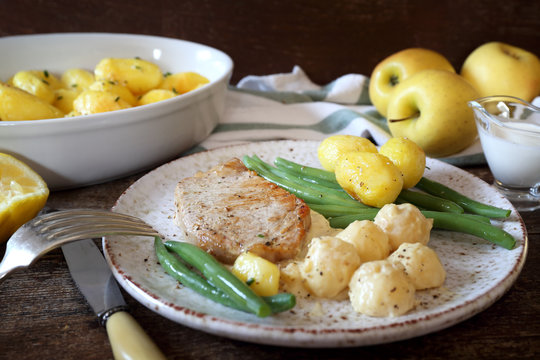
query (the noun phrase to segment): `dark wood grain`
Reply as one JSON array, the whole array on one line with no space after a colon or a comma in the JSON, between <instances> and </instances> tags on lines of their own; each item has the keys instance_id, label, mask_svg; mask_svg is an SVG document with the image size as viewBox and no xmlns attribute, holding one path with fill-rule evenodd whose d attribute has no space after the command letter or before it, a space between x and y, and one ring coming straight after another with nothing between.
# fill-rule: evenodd
<instances>
[{"instance_id":1,"label":"dark wood grain","mask_svg":"<svg viewBox=\"0 0 540 360\"><path fill-rule=\"evenodd\" d=\"M0 36L19 34L92 31L103 32L122 32L165 36L200 42L223 50L233 58L235 65L232 83L249 74L265 74L290 71L294 65L301 65L316 83L324 84L346 73L370 74L373 68L382 58L404 48L416 46L429 48L443 53L458 70L466 57L474 48L485 42L495 40L506 41L534 52L540 48L540 6L538 0L456 0L442 1L420 0L352 0L343 1L307 0L286 1L280 0L241 0L235 1L201 0L197 1L161 0L148 1L104 0L73 1L69 0L1 0L0 5Z\"/></svg>"},{"instance_id":2,"label":"dark wood grain","mask_svg":"<svg viewBox=\"0 0 540 360\"><path fill-rule=\"evenodd\" d=\"M72 1L66 0L0 0L0 36L56 32L117 32L159 35L200 42L224 50L234 59L235 67L232 84L249 74L266 74L290 71L294 65L300 65L316 83L324 84L346 73L369 74L378 61L396 51L411 46L427 47L442 52L458 70L464 59L476 46L491 40L500 40L538 52L540 48L540 1L466 0L441 1L413 0L284 1L274 0L234 1L202 0L198 1L160 0L149 1L105 0ZM531 359L540 357L540 343L540 215L539 211L522 214L529 236L529 254L522 272L513 287L491 307L458 325L421 337L385 345L340 349L305 349L264 346L214 336L179 325L155 314L125 294L134 316L170 359L273 359L352 358L386 359L391 358L416 359ZM55 250L25 271L19 272L0 285L0 359L111 359L112 355L106 333L71 280L61 251ZM109 209L121 193L142 174L108 183L80 189L51 193L48 205L55 207L89 206ZM487 167L472 167L465 169L490 183L493 179ZM6 245L0 245L1 255Z\"/></svg>"}]
</instances>

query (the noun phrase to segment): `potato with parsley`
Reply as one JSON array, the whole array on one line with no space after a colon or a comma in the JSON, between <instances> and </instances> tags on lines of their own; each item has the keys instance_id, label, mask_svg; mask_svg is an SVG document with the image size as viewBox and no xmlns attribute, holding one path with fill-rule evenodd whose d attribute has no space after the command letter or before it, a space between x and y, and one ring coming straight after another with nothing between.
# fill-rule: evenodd
<instances>
[{"instance_id":1,"label":"potato with parsley","mask_svg":"<svg viewBox=\"0 0 540 360\"><path fill-rule=\"evenodd\" d=\"M60 88L55 91L55 99L53 105L62 111L67 114L73 111L73 103L79 94L79 92L71 89Z\"/></svg>"},{"instance_id":2,"label":"potato with parsley","mask_svg":"<svg viewBox=\"0 0 540 360\"><path fill-rule=\"evenodd\" d=\"M319 161L323 167L325 169L333 172L340 157L349 152L366 152L377 153L377 148L371 141L366 138L350 135L334 135L324 139L318 147L317 153Z\"/></svg>"},{"instance_id":3,"label":"potato with parsley","mask_svg":"<svg viewBox=\"0 0 540 360\"><path fill-rule=\"evenodd\" d=\"M387 260L378 260L364 263L356 270L351 278L349 285L349 297L354 310L359 313L375 317L385 317L389 316L393 317L403 315L415 307L416 302L414 285L410 282L401 264L392 263Z\"/></svg>"},{"instance_id":4,"label":"potato with parsley","mask_svg":"<svg viewBox=\"0 0 540 360\"><path fill-rule=\"evenodd\" d=\"M176 95L173 91L162 89L153 89L148 92L140 97L138 100L137 105L145 105L158 102L164 100L172 98L176 96L177 94Z\"/></svg>"},{"instance_id":5,"label":"potato with parsley","mask_svg":"<svg viewBox=\"0 0 540 360\"><path fill-rule=\"evenodd\" d=\"M257 294L261 296L271 296L278 293L280 278L280 271L277 265L261 257L250 252L244 252L238 256L233 265L231 272L236 276L247 284Z\"/></svg>"},{"instance_id":6,"label":"potato with parsley","mask_svg":"<svg viewBox=\"0 0 540 360\"><path fill-rule=\"evenodd\" d=\"M410 280L415 286L416 290L420 290L442 286L445 280L446 273L441 263L439 258L434 250L420 243L402 243L397 250L392 253L388 258L390 262L403 264L406 273Z\"/></svg>"},{"instance_id":7,"label":"potato with parsley","mask_svg":"<svg viewBox=\"0 0 540 360\"><path fill-rule=\"evenodd\" d=\"M95 66L94 73L96 80L108 80L127 87L134 95L140 95L145 93L152 89L156 88L163 82L163 76L159 67L154 63L138 58L104 58Z\"/></svg>"},{"instance_id":8,"label":"potato with parsley","mask_svg":"<svg viewBox=\"0 0 540 360\"><path fill-rule=\"evenodd\" d=\"M77 68L73 68L67 70L62 73L61 80L64 88L74 91L79 93L85 90L89 89L90 85L95 82L95 78L93 73L89 71L82 69Z\"/></svg>"},{"instance_id":9,"label":"potato with parsley","mask_svg":"<svg viewBox=\"0 0 540 360\"><path fill-rule=\"evenodd\" d=\"M46 101L35 96L21 89L0 83L0 120L7 121L37 120L44 119L59 118L64 116L63 112Z\"/></svg>"},{"instance_id":10,"label":"potato with parsley","mask_svg":"<svg viewBox=\"0 0 540 360\"><path fill-rule=\"evenodd\" d=\"M381 207L396 200L403 187L403 178L398 168L386 157L378 153L364 152L350 152L341 156L335 167L335 173L336 179L340 186L350 195L368 206Z\"/></svg>"},{"instance_id":11,"label":"potato with parsley","mask_svg":"<svg viewBox=\"0 0 540 360\"><path fill-rule=\"evenodd\" d=\"M331 299L337 297L342 291L346 289L350 279L355 270L360 266L361 260L352 244L335 237L329 236L321 236L323 237L314 238L309 245L307 254L300 266L300 271L306 286L310 293L318 297Z\"/></svg>"},{"instance_id":12,"label":"potato with parsley","mask_svg":"<svg viewBox=\"0 0 540 360\"><path fill-rule=\"evenodd\" d=\"M118 83L112 81L98 80L89 85L88 89L96 91L103 91L112 93L118 95L120 99L124 100L127 103L132 106L137 105L137 99L130 91L127 87L119 85Z\"/></svg>"},{"instance_id":13,"label":"potato with parsley","mask_svg":"<svg viewBox=\"0 0 540 360\"><path fill-rule=\"evenodd\" d=\"M415 143L411 140L403 137L395 137L390 139L380 147L379 152L389 158L401 172L403 177L403 188L406 189L414 187L423 176L426 164L426 156L423 150Z\"/></svg>"},{"instance_id":14,"label":"potato with parsley","mask_svg":"<svg viewBox=\"0 0 540 360\"><path fill-rule=\"evenodd\" d=\"M372 221L368 220L357 220L348 225L345 229L335 235L336 237L354 245L355 248L362 262L386 259L390 252L390 246L388 237L384 231Z\"/></svg>"},{"instance_id":15,"label":"potato with parsley","mask_svg":"<svg viewBox=\"0 0 540 360\"><path fill-rule=\"evenodd\" d=\"M54 103L55 97L55 90L62 87L61 81L47 71L29 70L31 71L20 71L15 74L10 81L13 86L32 94L50 104Z\"/></svg>"},{"instance_id":16,"label":"potato with parsley","mask_svg":"<svg viewBox=\"0 0 540 360\"><path fill-rule=\"evenodd\" d=\"M195 72L180 72L173 74L167 74L164 79L160 86L161 89L167 90L171 91L176 94L183 94L198 88L210 82L208 79L202 75Z\"/></svg>"},{"instance_id":17,"label":"potato with parsley","mask_svg":"<svg viewBox=\"0 0 540 360\"><path fill-rule=\"evenodd\" d=\"M106 112L123 109L130 108L131 106L116 94L104 91L86 90L77 96L73 104L73 111L72 115L87 115Z\"/></svg>"},{"instance_id":18,"label":"potato with parsley","mask_svg":"<svg viewBox=\"0 0 540 360\"><path fill-rule=\"evenodd\" d=\"M374 219L374 223L383 229L387 235L390 243L391 251L395 251L402 243L420 243L425 245L429 242L430 234L433 224L433 219L429 219L424 216L418 208L413 205L408 203L398 205L394 204L387 204L380 209Z\"/></svg>"}]
</instances>

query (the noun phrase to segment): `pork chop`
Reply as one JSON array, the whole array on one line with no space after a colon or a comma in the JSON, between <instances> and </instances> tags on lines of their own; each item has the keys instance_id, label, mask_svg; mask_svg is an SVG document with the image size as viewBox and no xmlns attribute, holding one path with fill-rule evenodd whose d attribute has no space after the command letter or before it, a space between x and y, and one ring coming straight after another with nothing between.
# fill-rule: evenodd
<instances>
[{"instance_id":1,"label":"pork chop","mask_svg":"<svg viewBox=\"0 0 540 360\"><path fill-rule=\"evenodd\" d=\"M234 158L224 163L218 165L206 172L199 172L193 176L180 181L175 190L175 198L176 212L174 220L185 232L189 239L224 263L232 264L238 255L245 251L249 251L273 262L293 258L300 251L311 222L309 207L300 199L274 184L264 179L245 167L241 160Z\"/></svg>"}]
</instances>

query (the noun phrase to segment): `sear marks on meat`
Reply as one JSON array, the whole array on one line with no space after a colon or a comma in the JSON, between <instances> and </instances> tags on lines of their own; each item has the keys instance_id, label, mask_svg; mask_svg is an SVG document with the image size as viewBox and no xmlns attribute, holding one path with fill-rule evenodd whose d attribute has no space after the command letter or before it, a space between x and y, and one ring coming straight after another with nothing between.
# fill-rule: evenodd
<instances>
[{"instance_id":1,"label":"sear marks on meat","mask_svg":"<svg viewBox=\"0 0 540 360\"><path fill-rule=\"evenodd\" d=\"M234 158L205 172L200 172L179 182L175 190L175 198L176 212L174 222L184 230L189 240L227 264L232 264L238 255L245 251L249 251L273 262L294 258L302 247L307 231L311 224L309 207L300 199L274 184L264 179L245 167L241 160Z\"/></svg>"}]
</instances>

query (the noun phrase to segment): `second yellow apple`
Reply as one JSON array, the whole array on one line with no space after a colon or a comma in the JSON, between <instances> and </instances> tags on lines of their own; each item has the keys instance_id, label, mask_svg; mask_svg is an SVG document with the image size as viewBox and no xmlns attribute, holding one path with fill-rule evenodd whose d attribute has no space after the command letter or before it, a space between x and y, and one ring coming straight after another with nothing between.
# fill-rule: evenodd
<instances>
[{"instance_id":1,"label":"second yellow apple","mask_svg":"<svg viewBox=\"0 0 540 360\"><path fill-rule=\"evenodd\" d=\"M421 48L409 48L395 53L384 59L379 63L375 67L370 78L369 91L370 100L380 114L386 117L388 104L391 94L397 85L409 77L423 70L430 69L437 69L455 72L455 70L451 64L444 56L437 52L432 50Z\"/></svg>"}]
</instances>

